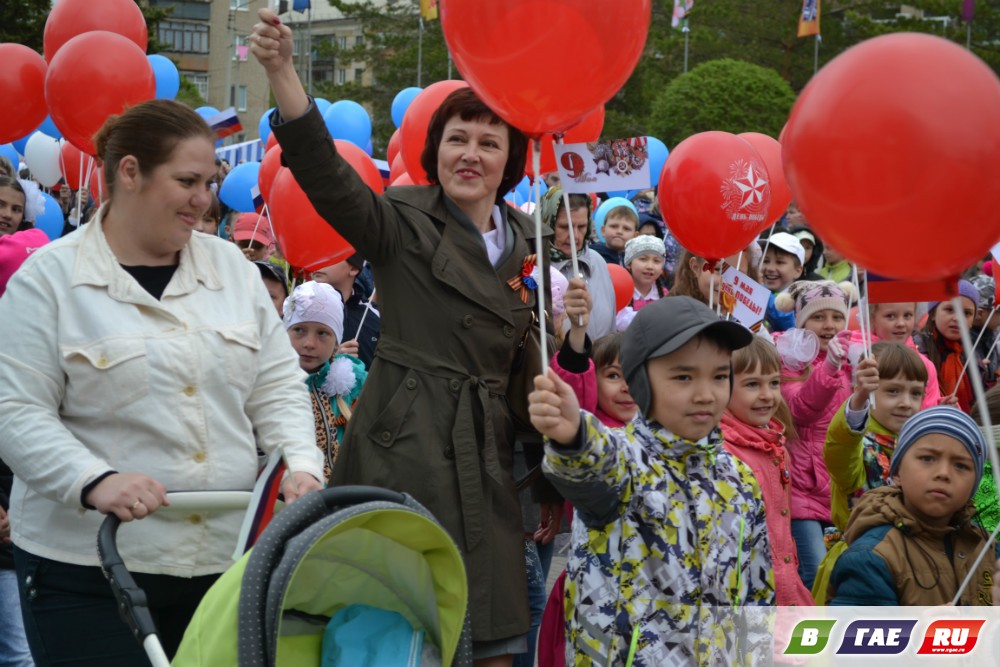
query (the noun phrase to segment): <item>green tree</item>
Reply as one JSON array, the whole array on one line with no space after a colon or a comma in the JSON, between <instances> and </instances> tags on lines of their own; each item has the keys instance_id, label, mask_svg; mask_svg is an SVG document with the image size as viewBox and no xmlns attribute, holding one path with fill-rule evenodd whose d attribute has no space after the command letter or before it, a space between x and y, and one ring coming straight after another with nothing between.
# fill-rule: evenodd
<instances>
[{"instance_id":1,"label":"green tree","mask_svg":"<svg viewBox=\"0 0 1000 667\"><path fill-rule=\"evenodd\" d=\"M674 79L653 103L649 124L650 132L672 147L694 133L711 130L719 130L735 133L754 131L777 137L795 100L795 94L787 82L774 70L727 58L707 62Z\"/></svg>"},{"instance_id":2,"label":"green tree","mask_svg":"<svg viewBox=\"0 0 1000 667\"><path fill-rule=\"evenodd\" d=\"M365 105L371 113L373 126L373 146L375 154L384 155L389 140L395 128L391 118L391 104L396 94L402 89L418 85L419 3L414 0L398 0L378 7L369 0L362 2L350 2L342 0L329 0L331 5L339 9L348 17L360 19L363 24L364 44L341 50L331 39L314 45L318 57L332 57L348 63L358 61L367 63L373 82L370 86L352 82L337 86L324 82L315 85L315 95L333 100L349 99ZM448 53L439 21L424 22L422 65L419 82L422 87L448 78ZM456 68L452 67L452 78L461 78Z\"/></svg>"},{"instance_id":3,"label":"green tree","mask_svg":"<svg viewBox=\"0 0 1000 667\"><path fill-rule=\"evenodd\" d=\"M51 7L51 0L4 0L0 5L0 43L17 43L30 47L41 54L43 50L43 36L45 21Z\"/></svg>"}]
</instances>

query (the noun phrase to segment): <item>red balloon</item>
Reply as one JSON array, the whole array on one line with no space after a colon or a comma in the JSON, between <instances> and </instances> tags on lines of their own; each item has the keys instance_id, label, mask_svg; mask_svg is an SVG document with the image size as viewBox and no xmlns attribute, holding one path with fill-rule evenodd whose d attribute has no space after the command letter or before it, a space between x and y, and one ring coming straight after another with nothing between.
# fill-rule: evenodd
<instances>
[{"instance_id":1,"label":"red balloon","mask_svg":"<svg viewBox=\"0 0 1000 667\"><path fill-rule=\"evenodd\" d=\"M400 150L400 130L397 128L393 133L387 145L387 155L386 160L391 165L394 161Z\"/></svg>"},{"instance_id":2,"label":"red balloon","mask_svg":"<svg viewBox=\"0 0 1000 667\"><path fill-rule=\"evenodd\" d=\"M282 167L274 178L270 190L269 208L272 227L283 255L292 265L310 271L344 260L355 251L315 210L289 169ZM364 150L347 141L335 140L337 151L378 195L383 192L382 177L376 165Z\"/></svg>"},{"instance_id":3,"label":"red balloon","mask_svg":"<svg viewBox=\"0 0 1000 667\"><path fill-rule=\"evenodd\" d=\"M81 152L77 147L67 141L63 143L60 152L60 165L65 183L74 191L80 189L81 185L81 175L85 173L89 173L93 165L94 158Z\"/></svg>"},{"instance_id":4,"label":"red balloon","mask_svg":"<svg viewBox=\"0 0 1000 667\"><path fill-rule=\"evenodd\" d=\"M509 123L532 136L567 130L614 95L630 76L644 48L650 20L652 0L575 0L571 1L509 0L502 2L484 2L480 0L449 0L441 15L443 33L461 74L486 104Z\"/></svg>"},{"instance_id":5,"label":"red balloon","mask_svg":"<svg viewBox=\"0 0 1000 667\"><path fill-rule=\"evenodd\" d=\"M391 186L405 186L416 185L413 180L408 173L404 172L395 179L391 181Z\"/></svg>"},{"instance_id":6,"label":"red balloon","mask_svg":"<svg viewBox=\"0 0 1000 667\"><path fill-rule=\"evenodd\" d=\"M407 173L405 164L401 155L397 155L395 159L390 164L390 177L389 175L390 182L395 181L401 174Z\"/></svg>"},{"instance_id":7,"label":"red balloon","mask_svg":"<svg viewBox=\"0 0 1000 667\"><path fill-rule=\"evenodd\" d=\"M794 106L784 134L783 157L785 173L798 206L822 239L850 260L873 272L901 279L922 280L955 277L987 253L1000 237L1000 179L996 178L1000 147L1000 80L980 59L950 41L924 34L898 33L876 37L850 49L827 64L805 87Z\"/></svg>"},{"instance_id":8,"label":"red balloon","mask_svg":"<svg viewBox=\"0 0 1000 667\"><path fill-rule=\"evenodd\" d=\"M598 140L603 130L605 118L605 110L603 104L582 119L578 124L566 131L563 139L563 143L571 143L592 142ZM552 134L543 134L541 140L542 145L540 174L544 174L558 170L554 149L554 138ZM526 162L525 173L533 179L534 175L533 163L534 149L533 142L529 142L529 147Z\"/></svg>"},{"instance_id":9,"label":"red balloon","mask_svg":"<svg viewBox=\"0 0 1000 667\"><path fill-rule=\"evenodd\" d=\"M619 265L615 264L608 264L608 269L610 273L615 295L615 302L616 312L620 311L628 305L633 298L634 290L634 283L631 275L626 269Z\"/></svg>"},{"instance_id":10,"label":"red balloon","mask_svg":"<svg viewBox=\"0 0 1000 667\"><path fill-rule=\"evenodd\" d=\"M781 146L779 142L767 135L755 132L748 132L737 135L749 143L755 148L762 158L767 169L771 191L771 203L765 224L758 229L758 233L776 222L783 216L792 200L792 194L785 179L781 158Z\"/></svg>"},{"instance_id":11,"label":"red balloon","mask_svg":"<svg viewBox=\"0 0 1000 667\"><path fill-rule=\"evenodd\" d=\"M310 271L342 261L354 253L353 247L316 212L289 169L281 167L272 184L269 206L271 224L283 256L293 265Z\"/></svg>"},{"instance_id":12,"label":"red balloon","mask_svg":"<svg viewBox=\"0 0 1000 667\"><path fill-rule=\"evenodd\" d=\"M428 126L433 115L446 97L456 90L468 86L463 80L448 80L434 83L428 86L415 97L406 111L400 128L400 151L407 171L417 184L428 184L426 172L419 162L426 142Z\"/></svg>"},{"instance_id":13,"label":"red balloon","mask_svg":"<svg viewBox=\"0 0 1000 667\"><path fill-rule=\"evenodd\" d=\"M2 43L0 47L0 93L0 99L6 100L3 110L3 119L0 123L0 145L23 138L38 128L45 119L48 113L45 102L44 87L47 66L45 61L38 53L23 45L12 43Z\"/></svg>"},{"instance_id":14,"label":"red balloon","mask_svg":"<svg viewBox=\"0 0 1000 667\"><path fill-rule=\"evenodd\" d=\"M733 134L713 131L696 134L683 141L669 154L659 181L658 198L665 222L680 245L704 259L721 259L737 253L750 243L767 220L771 199L767 170L761 157L749 143Z\"/></svg>"},{"instance_id":15,"label":"red balloon","mask_svg":"<svg viewBox=\"0 0 1000 667\"><path fill-rule=\"evenodd\" d=\"M261 166L258 175L258 186L262 196L268 204L270 201L270 193L273 182L281 166L281 160L282 150L279 144L267 151L261 162Z\"/></svg>"},{"instance_id":16,"label":"red balloon","mask_svg":"<svg viewBox=\"0 0 1000 667\"><path fill-rule=\"evenodd\" d=\"M269 151L273 148L279 145L276 137L274 132L271 132L269 135L267 140L265 144L265 152Z\"/></svg>"},{"instance_id":17,"label":"red balloon","mask_svg":"<svg viewBox=\"0 0 1000 667\"><path fill-rule=\"evenodd\" d=\"M50 63L45 82L45 95L53 120L66 139L88 154L96 155L93 137L110 115L122 113L126 107L154 98L156 89L153 70L144 53L132 42L118 34L101 31L94 31L77 36L62 46Z\"/></svg>"},{"instance_id":18,"label":"red balloon","mask_svg":"<svg viewBox=\"0 0 1000 667\"><path fill-rule=\"evenodd\" d=\"M92 199L99 205L110 198L110 193L105 181L103 167L95 164L92 169L89 189Z\"/></svg>"},{"instance_id":19,"label":"red balloon","mask_svg":"<svg viewBox=\"0 0 1000 667\"><path fill-rule=\"evenodd\" d=\"M58 50L66 43L76 36L94 31L104 31L122 35L134 43L145 53L147 48L148 34L144 17L137 3L133 0L60 0L53 8L46 21L43 39L45 59L51 63Z\"/></svg>"}]
</instances>

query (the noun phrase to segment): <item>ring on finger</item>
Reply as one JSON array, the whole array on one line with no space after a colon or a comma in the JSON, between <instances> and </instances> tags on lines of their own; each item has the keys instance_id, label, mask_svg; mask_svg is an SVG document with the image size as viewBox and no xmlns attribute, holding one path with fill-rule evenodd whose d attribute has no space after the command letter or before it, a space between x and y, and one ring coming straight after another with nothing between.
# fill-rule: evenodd
<instances>
[{"instance_id":1,"label":"ring on finger","mask_svg":"<svg viewBox=\"0 0 1000 667\"><path fill-rule=\"evenodd\" d=\"M142 502L139 498L131 505L130 509L131 511L135 511Z\"/></svg>"}]
</instances>

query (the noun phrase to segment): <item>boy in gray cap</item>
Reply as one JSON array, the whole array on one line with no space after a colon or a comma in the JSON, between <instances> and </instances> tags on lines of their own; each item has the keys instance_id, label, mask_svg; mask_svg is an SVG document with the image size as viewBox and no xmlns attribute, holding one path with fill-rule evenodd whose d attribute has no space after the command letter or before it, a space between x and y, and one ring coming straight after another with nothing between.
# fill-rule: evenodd
<instances>
[{"instance_id":1,"label":"boy in gray cap","mask_svg":"<svg viewBox=\"0 0 1000 667\"><path fill-rule=\"evenodd\" d=\"M839 558L831 576L832 605L935 606L950 603L983 549L990 549L991 554L979 562L970 583L957 603L961 605L988 605L1000 603L991 595L993 559L1000 555L1000 548L988 542L985 530L972 522L976 507L970 502L983 474L987 446L979 428L968 415L948 405L925 409L909 419L900 430L888 469L893 484L865 492L852 512L844 536L850 546Z\"/></svg>"},{"instance_id":2,"label":"boy in gray cap","mask_svg":"<svg viewBox=\"0 0 1000 667\"><path fill-rule=\"evenodd\" d=\"M731 352L750 343L753 335L739 324L720 320L707 306L690 297L668 297L645 306L622 337L622 371L641 413L624 432L607 430L594 416L582 411L572 390L553 373L537 377L529 405L534 426L548 439L543 469L552 482L577 509L572 552L567 565L567 608L572 610L567 637L578 665L625 665L632 641L637 642L636 665L738 664L771 658L771 641L765 627L748 628L732 607L775 604L774 583L761 492L749 469L724 450L719 422L731 394Z\"/></svg>"}]
</instances>

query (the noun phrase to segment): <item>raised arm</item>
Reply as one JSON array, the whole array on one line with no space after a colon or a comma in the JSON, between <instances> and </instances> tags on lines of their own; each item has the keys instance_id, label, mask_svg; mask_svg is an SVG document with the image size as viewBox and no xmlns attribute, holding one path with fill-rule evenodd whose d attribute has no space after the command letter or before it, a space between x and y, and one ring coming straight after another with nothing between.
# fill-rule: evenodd
<instances>
[{"instance_id":1,"label":"raised arm","mask_svg":"<svg viewBox=\"0 0 1000 667\"><path fill-rule=\"evenodd\" d=\"M258 11L259 22L254 26L251 38L251 51L264 68L281 116L287 121L302 117L309 108L310 102L294 67L293 58L293 37L291 29L286 25L282 24L279 17L271 9L263 8Z\"/></svg>"}]
</instances>

